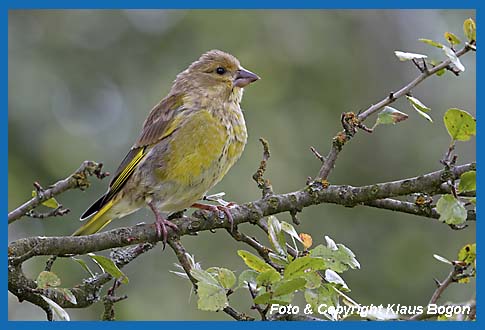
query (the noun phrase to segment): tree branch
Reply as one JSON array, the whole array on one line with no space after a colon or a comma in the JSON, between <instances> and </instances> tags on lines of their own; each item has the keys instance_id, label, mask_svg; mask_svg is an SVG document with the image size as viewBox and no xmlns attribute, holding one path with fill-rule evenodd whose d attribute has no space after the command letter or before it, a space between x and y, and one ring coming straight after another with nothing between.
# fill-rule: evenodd
<instances>
[{"instance_id":1,"label":"tree branch","mask_svg":"<svg viewBox=\"0 0 485 330\"><path fill-rule=\"evenodd\" d=\"M384 199L380 199L367 202L364 205L382 209L385 209L405 213L411 214L419 216L424 217L435 219L439 219L440 215L435 208L430 207L425 205L421 206L414 203L407 202L389 198ZM472 221L476 220L476 212L473 210L467 210L468 214L467 219L468 221Z\"/></svg>"},{"instance_id":2,"label":"tree branch","mask_svg":"<svg viewBox=\"0 0 485 330\"><path fill-rule=\"evenodd\" d=\"M267 263L277 270L281 270L281 266L274 263L269 257L269 253L274 253L272 250L258 242L256 238L250 237L246 234L242 233L236 229L232 230L234 231L227 230L230 235L237 241L245 243L250 246L254 248L263 259Z\"/></svg>"},{"instance_id":3,"label":"tree branch","mask_svg":"<svg viewBox=\"0 0 485 330\"><path fill-rule=\"evenodd\" d=\"M427 306L431 305L436 303L443 293L452 283L456 282L466 267L458 263L454 263L452 271L448 275L444 281L440 282L435 279L437 287L429 301ZM426 319L429 315L426 308L426 311L422 313L413 316L408 320L419 320ZM431 315L432 318L435 315Z\"/></svg>"},{"instance_id":4,"label":"tree branch","mask_svg":"<svg viewBox=\"0 0 485 330\"><path fill-rule=\"evenodd\" d=\"M451 63L451 59L447 59L430 69L423 70L416 78L400 89L396 92L391 92L388 96L359 114L350 123L353 129L354 129L363 123L368 117L387 106L393 103L398 99L408 94L415 87L426 79L440 71L449 67ZM345 125L343 125L345 130L337 134L333 140L331 148L327 156L324 157L325 161L320 169L317 177L321 180L326 180L334 167L337 158L345 143L347 143L352 137L354 132L349 132ZM456 52L456 56L461 57L473 48L468 44L460 50Z\"/></svg>"},{"instance_id":5,"label":"tree branch","mask_svg":"<svg viewBox=\"0 0 485 330\"><path fill-rule=\"evenodd\" d=\"M18 297L20 301L26 300L48 310L46 303L39 297L40 293L57 302L61 307L74 308L86 307L99 300L99 293L102 286L113 278L106 273L94 277L71 289L77 300L77 304L72 304L60 292L50 289L38 290L35 282L24 275L22 269L22 263L35 256L48 255L75 255L115 248L111 255L118 266L122 267L153 247L159 239L153 224L140 224L132 227L119 228L87 236L39 237L24 238L11 242L8 247L9 263L9 272L8 279L9 291ZM333 203L348 206L353 206L369 203L374 200L423 192L431 193L442 188L442 184L448 180L450 176L457 178L466 171L475 170L475 163L455 167L450 170L442 170L417 177L374 185L358 187L333 185L323 188L321 183L315 182L303 189L295 192L273 196L231 208L231 212L235 226L247 222L259 225L264 229L263 217L323 203ZM191 216L172 220L179 228L177 235L181 236L198 232L222 228L229 229L231 225L227 218L221 219L211 212L196 212ZM169 242L177 237L169 228ZM229 308L226 313L234 313Z\"/></svg>"},{"instance_id":6,"label":"tree branch","mask_svg":"<svg viewBox=\"0 0 485 330\"><path fill-rule=\"evenodd\" d=\"M173 237L167 241L168 243L173 250L184 270L189 279L192 283L195 291L197 289L197 280L192 276L191 271L191 263L187 256L186 250L181 243L178 237ZM237 311L232 307L228 305L222 310L227 314L232 317L236 320L241 321L251 321L255 319L243 313Z\"/></svg>"},{"instance_id":7,"label":"tree branch","mask_svg":"<svg viewBox=\"0 0 485 330\"><path fill-rule=\"evenodd\" d=\"M8 223L10 224L27 214L37 206L53 197L71 189L77 189L85 190L90 184L87 177L95 175L97 178L101 179L109 175L107 172L102 172L102 164L91 161L84 161L76 171L66 178L55 183L47 189L38 189L37 195L8 214Z\"/></svg>"},{"instance_id":8,"label":"tree branch","mask_svg":"<svg viewBox=\"0 0 485 330\"><path fill-rule=\"evenodd\" d=\"M100 292L103 285L107 283L112 279L111 275L107 273L99 274L84 280L82 284L77 285L69 289L76 298L77 303L75 304L68 300L64 294L54 289L38 289L36 282L26 277L22 271L22 264L15 265L9 264L8 271L8 288L10 292L17 296L19 302L28 301L40 307L45 310L50 310L49 305L39 296L41 294L51 299L64 308L85 308L100 300ZM113 249L110 256L120 269L142 254L152 249L155 245L148 243L143 243L138 245L121 248Z\"/></svg>"},{"instance_id":9,"label":"tree branch","mask_svg":"<svg viewBox=\"0 0 485 330\"><path fill-rule=\"evenodd\" d=\"M288 212L293 209L302 209L309 206L325 203L332 203L347 206L355 206L375 200L421 192L433 192L440 189L441 184L447 180L447 174L458 178L463 173L477 168L474 163L454 167L450 172L442 170L417 177L372 185L357 187L345 185L331 185L325 189L317 182L301 190L284 194L274 195L266 199L262 199L233 207L231 211L235 225L249 222L255 224L263 217L284 212ZM155 242L159 240L153 224L140 224L135 226L119 228L108 231L86 236L38 237L23 238L10 243L8 249L10 263L16 265L34 256L45 255L70 255L81 254L148 242ZM220 219L218 215L211 212L196 212L195 215L171 220L178 226L180 236L191 234L201 231L213 230L221 228L230 228L231 224L226 218ZM173 232L169 227L169 237L175 236Z\"/></svg>"}]
</instances>

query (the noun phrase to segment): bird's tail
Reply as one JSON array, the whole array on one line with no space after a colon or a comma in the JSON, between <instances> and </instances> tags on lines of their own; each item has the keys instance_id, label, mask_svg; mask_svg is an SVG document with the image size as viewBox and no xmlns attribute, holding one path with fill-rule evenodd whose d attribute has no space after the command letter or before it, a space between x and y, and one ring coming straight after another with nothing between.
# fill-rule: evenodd
<instances>
[{"instance_id":1,"label":"bird's tail","mask_svg":"<svg viewBox=\"0 0 485 330\"><path fill-rule=\"evenodd\" d=\"M113 220L113 216L108 212L114 204L113 199L103 206L98 212L94 214L92 218L90 219L82 226L73 233L72 236L77 236L88 235L96 233L102 229L107 225Z\"/></svg>"}]
</instances>

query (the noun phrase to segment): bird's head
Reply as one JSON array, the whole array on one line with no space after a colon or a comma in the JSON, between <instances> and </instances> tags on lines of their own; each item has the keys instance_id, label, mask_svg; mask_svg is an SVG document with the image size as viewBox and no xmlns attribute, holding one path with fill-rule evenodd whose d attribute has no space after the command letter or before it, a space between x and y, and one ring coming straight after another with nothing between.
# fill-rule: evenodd
<instances>
[{"instance_id":1,"label":"bird's head","mask_svg":"<svg viewBox=\"0 0 485 330\"><path fill-rule=\"evenodd\" d=\"M178 75L175 83L181 85L185 88L193 88L216 96L229 97L235 94L240 95L243 88L260 78L255 74L243 68L240 64L239 60L233 56L220 50L212 50L203 54L198 60L194 62L184 71Z\"/></svg>"}]
</instances>

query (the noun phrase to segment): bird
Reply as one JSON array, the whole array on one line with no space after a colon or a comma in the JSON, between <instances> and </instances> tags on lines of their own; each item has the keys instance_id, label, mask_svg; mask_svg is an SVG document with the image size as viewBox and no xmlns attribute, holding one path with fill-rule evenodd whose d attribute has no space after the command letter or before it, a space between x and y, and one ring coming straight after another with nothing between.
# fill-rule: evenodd
<instances>
[{"instance_id":1,"label":"bird","mask_svg":"<svg viewBox=\"0 0 485 330\"><path fill-rule=\"evenodd\" d=\"M151 109L135 142L122 161L109 184L109 189L80 216L81 221L88 220L72 236L90 235L100 231L114 219L126 216L144 207L148 207L155 216L155 228L159 239L162 239L164 247L168 237L167 226L177 231L178 227L162 215L183 211L190 207L214 211L224 211L228 217L232 227L232 217L225 206L198 203L212 187L218 183L241 156L247 141L247 130L242 110L240 105L245 87L261 78L243 67L234 55L215 49L204 53L185 70L178 74L167 96Z\"/></svg>"}]
</instances>

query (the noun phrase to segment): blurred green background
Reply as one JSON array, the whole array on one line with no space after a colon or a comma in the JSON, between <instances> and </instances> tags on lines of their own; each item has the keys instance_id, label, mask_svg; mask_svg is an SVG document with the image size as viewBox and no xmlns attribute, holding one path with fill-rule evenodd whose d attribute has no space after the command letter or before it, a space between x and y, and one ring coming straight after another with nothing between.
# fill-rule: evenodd
<instances>
[{"instance_id":1,"label":"blurred green background","mask_svg":"<svg viewBox=\"0 0 485 330\"><path fill-rule=\"evenodd\" d=\"M249 140L243 156L226 177L212 192L225 191L227 200L243 203L260 198L260 192L251 178L261 159L260 135L269 141L272 153L267 173L276 192L283 193L303 188L307 177L316 175L320 165L308 148L313 144L323 155L328 151L331 139L339 129L340 112L364 109L400 87L418 74L413 64L399 62L392 52L398 50L425 53L436 59L443 59L442 51L416 41L421 37L444 42L443 33L449 31L463 37L462 24L467 17L475 18L475 11L280 10L203 10L195 11L131 10L102 11L80 10L9 11L9 211L30 197L33 180L46 186L68 175L86 159L104 162L106 170L113 172L137 136L145 117L153 105L166 95L175 76L205 51L216 48L232 53L239 58L243 66L261 76L261 80L247 88L242 102L249 133ZM325 234L353 249L362 266L361 270L348 271L343 276L352 290L351 296L361 304L398 303L408 305L425 305L435 288L433 278L444 278L450 269L432 258L433 253L452 259L463 245L475 241L475 223L461 231L454 231L434 220L363 207L349 208L333 205L321 205L305 209L300 215L302 223L296 230L312 234L315 243L323 243ZM433 125L421 117L402 99L393 106L409 114L409 119L395 126L380 126L373 134L359 133L340 155L330 181L337 184L363 185L418 175L441 169L440 161L450 141L441 118L448 107L457 107L475 114L475 56L471 54L461 59L467 70L458 78L449 72L441 77L431 77L412 93L432 109ZM119 320L182 320L229 319L225 314L198 311L190 283L170 273L176 260L170 248L164 251L158 246L124 269L131 282L117 291L130 297L115 306ZM108 180L94 180L91 188L84 192L70 190L57 199L72 211L68 216L43 220L24 218L9 226L9 240L36 235L48 236L67 235L79 226L78 216L107 188ZM225 231L183 238L184 245L204 267L222 266L238 272L246 268L235 251L250 248L231 240ZM46 317L40 309L28 303L20 303L9 293L9 320L42 320ZM79 265L69 260L59 260L52 269L62 278L63 286L75 285L86 275ZM459 302L470 299L474 290L473 284L453 285L440 300ZM99 319L103 306L99 303L90 308L68 311L74 320ZM144 210L112 224L109 228L153 221L152 214ZM475 141L458 144L459 164L475 160ZM251 314L249 294L242 292L230 296L234 307ZM38 258L25 264L26 273L34 278L44 267L45 258ZM239 229L262 236L250 224ZM289 214L281 214L278 219L290 221Z\"/></svg>"}]
</instances>

